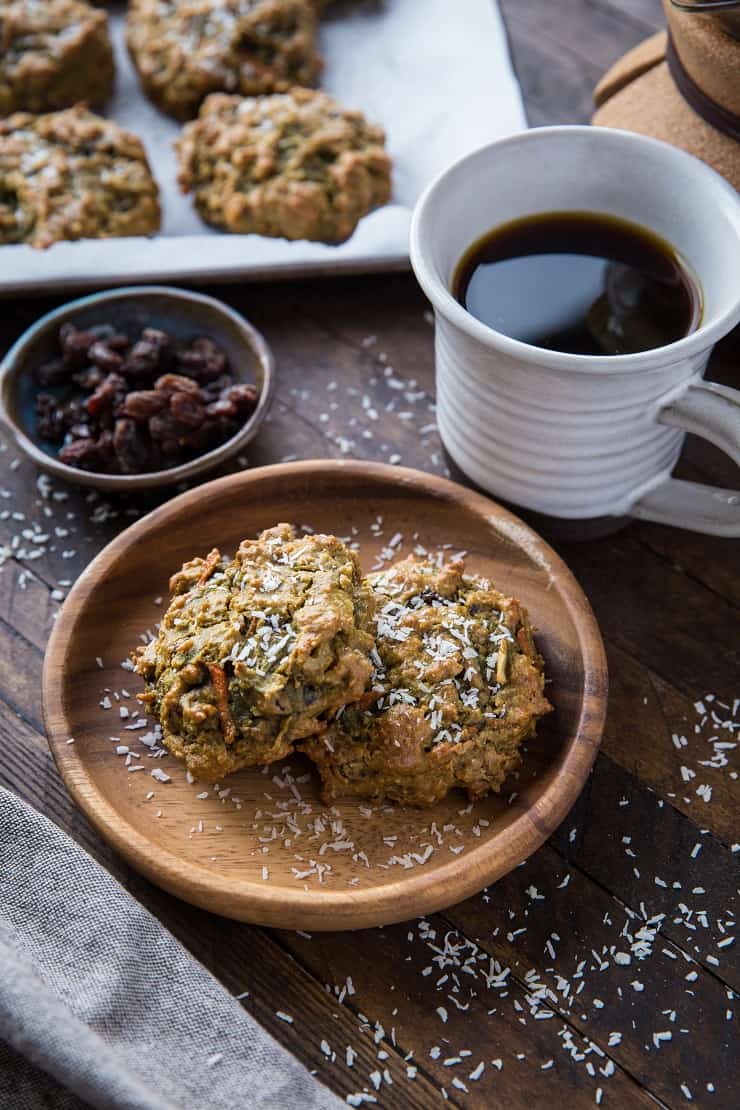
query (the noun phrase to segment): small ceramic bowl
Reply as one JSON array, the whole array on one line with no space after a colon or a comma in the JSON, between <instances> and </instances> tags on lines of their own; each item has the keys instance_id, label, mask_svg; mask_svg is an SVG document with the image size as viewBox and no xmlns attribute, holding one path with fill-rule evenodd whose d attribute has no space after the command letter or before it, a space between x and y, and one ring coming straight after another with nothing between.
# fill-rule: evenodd
<instances>
[{"instance_id":1,"label":"small ceramic bowl","mask_svg":"<svg viewBox=\"0 0 740 1110\"><path fill-rule=\"evenodd\" d=\"M256 434L269 408L274 390L274 357L264 337L236 311L211 297L171 287L133 286L87 296L72 302L42 317L19 338L0 365L0 421L9 429L20 449L42 469L71 483L119 492L174 484L207 472L243 450ZM257 407L237 433L222 444L182 464L163 470L128 475L106 474L77 469L59 461L55 447L42 442L36 432L35 399L38 388L32 371L58 354L57 335L62 324L69 321L81 329L106 322L133 337L145 327L160 328L180 340L208 334L226 351L234 380L255 384L260 392Z\"/></svg>"}]
</instances>

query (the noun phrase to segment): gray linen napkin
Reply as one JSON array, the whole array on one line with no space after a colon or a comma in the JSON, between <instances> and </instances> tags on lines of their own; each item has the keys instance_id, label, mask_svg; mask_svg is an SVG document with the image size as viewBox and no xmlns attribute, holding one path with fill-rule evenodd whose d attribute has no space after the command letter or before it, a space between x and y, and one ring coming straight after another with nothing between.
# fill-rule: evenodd
<instances>
[{"instance_id":1,"label":"gray linen napkin","mask_svg":"<svg viewBox=\"0 0 740 1110\"><path fill-rule=\"evenodd\" d=\"M0 787L0 1107L15 1110L78 1110L84 1103L103 1110L333 1110L344 1105L321 1085L240 1006L164 927L62 830L10 793Z\"/></svg>"}]
</instances>

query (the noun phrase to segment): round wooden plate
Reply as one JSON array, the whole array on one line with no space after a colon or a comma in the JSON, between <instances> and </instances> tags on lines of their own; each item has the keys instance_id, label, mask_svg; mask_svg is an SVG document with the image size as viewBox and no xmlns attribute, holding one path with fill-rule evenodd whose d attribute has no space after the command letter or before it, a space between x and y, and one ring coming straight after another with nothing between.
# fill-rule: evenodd
<instances>
[{"instance_id":1,"label":"round wooden plate","mask_svg":"<svg viewBox=\"0 0 740 1110\"><path fill-rule=\"evenodd\" d=\"M606 710L607 676L603 645L593 614L576 580L554 551L517 518L480 494L428 474L378 464L323 460L272 466L225 477L178 496L125 530L97 556L73 587L59 616L48 647L43 674L44 713L50 745L68 790L97 829L133 866L155 883L200 907L238 919L284 928L338 930L393 923L455 904L500 877L533 853L564 818L587 779L599 743ZM423 549L448 556L465 549L467 569L489 576L503 592L516 595L530 610L549 678L548 695L555 708L527 749L522 773L508 781L502 793L471 805L459 791L429 811L345 801L329 809L320 803L315 773L302 757L233 774L217 788L187 781L182 767L171 755L153 759L136 716L141 679L120 665L164 611L169 576L187 559L216 545L231 555L241 539L283 520L358 541L364 569ZM152 769L171 778L166 783L151 775Z\"/></svg>"}]
</instances>

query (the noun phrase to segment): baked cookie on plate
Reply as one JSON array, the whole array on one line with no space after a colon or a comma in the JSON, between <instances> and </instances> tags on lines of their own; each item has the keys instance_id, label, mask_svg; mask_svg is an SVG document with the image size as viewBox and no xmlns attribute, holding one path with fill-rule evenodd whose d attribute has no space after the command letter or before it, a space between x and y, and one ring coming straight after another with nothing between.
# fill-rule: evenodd
<instances>
[{"instance_id":1,"label":"baked cookie on plate","mask_svg":"<svg viewBox=\"0 0 740 1110\"><path fill-rule=\"evenodd\" d=\"M333 535L299 535L285 523L241 543L234 560L226 560L215 548L208 557L191 559L170 581L171 600L156 638L134 655L136 669L148 682L143 698L159 721L165 745L197 780L217 781L239 768L268 763L292 752L296 740L324 730L327 714L363 694L373 670L370 655L375 642L369 632L373 596L361 577L357 556Z\"/></svg>"},{"instance_id":2,"label":"baked cookie on plate","mask_svg":"<svg viewBox=\"0 0 740 1110\"><path fill-rule=\"evenodd\" d=\"M318 766L327 803L346 795L390 800L426 807L442 799L452 787L463 787L472 800L500 789L507 775L521 763L521 743L534 734L537 720L552 709L544 695L543 661L535 649L527 612L515 599L505 597L486 580L465 576L461 561L443 567L409 558L369 577L376 605L374 672L372 688L360 704L345 707L324 734L310 738L301 747Z\"/></svg>"}]
</instances>

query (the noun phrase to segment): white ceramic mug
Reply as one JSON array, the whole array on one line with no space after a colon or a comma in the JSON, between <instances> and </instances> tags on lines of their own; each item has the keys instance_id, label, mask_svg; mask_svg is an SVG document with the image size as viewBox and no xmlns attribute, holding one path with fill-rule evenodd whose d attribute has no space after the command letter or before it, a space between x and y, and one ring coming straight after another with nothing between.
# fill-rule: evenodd
<instances>
[{"instance_id":1,"label":"white ceramic mug","mask_svg":"<svg viewBox=\"0 0 740 1110\"><path fill-rule=\"evenodd\" d=\"M571 520L633 516L718 535L740 535L740 493L670 478L687 430L709 439L740 463L740 392L701 380L712 346L740 321L740 197L721 177L699 160L665 143L629 132L584 126L539 128L496 142L458 161L435 180L418 201L411 228L411 260L417 277L435 310L438 424L442 440L453 461L478 485L503 499L547 515ZM698 278L704 307L698 328L674 343L641 353L612 356L572 355L538 348L503 335L472 316L453 296L449 286L458 261L473 241L496 226L531 214L564 210L608 213L644 226L670 242Z\"/></svg>"}]
</instances>

